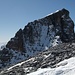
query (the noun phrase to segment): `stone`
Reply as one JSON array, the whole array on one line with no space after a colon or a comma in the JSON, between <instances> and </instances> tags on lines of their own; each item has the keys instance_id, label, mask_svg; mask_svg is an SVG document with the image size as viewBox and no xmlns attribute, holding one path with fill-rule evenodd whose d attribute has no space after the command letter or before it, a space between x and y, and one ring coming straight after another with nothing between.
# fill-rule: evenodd
<instances>
[{"instance_id":1,"label":"stone","mask_svg":"<svg viewBox=\"0 0 75 75\"><path fill-rule=\"evenodd\" d=\"M21 28L15 35L15 37L11 38L11 40L7 43L6 47L10 49L21 51L25 51L26 52L31 51L32 55L33 54L32 52L36 53L36 51L45 50L45 46L48 48L52 47L54 43L55 44L55 45L58 44L60 44L60 39L62 43L63 42L72 42L74 39L74 24L72 20L69 15L69 11L63 8L64 9L60 10L59 11L45 17L41 19L37 20L34 21L27 24L23 30ZM55 39L53 39L57 36L59 36L59 41L58 39L56 43L56 44L55 43L54 42Z\"/></svg>"}]
</instances>

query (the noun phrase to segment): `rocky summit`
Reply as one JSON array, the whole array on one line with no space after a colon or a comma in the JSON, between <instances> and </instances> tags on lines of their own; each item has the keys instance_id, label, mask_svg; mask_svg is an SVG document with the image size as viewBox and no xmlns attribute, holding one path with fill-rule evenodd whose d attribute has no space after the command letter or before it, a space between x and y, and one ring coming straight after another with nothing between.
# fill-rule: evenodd
<instances>
[{"instance_id":1,"label":"rocky summit","mask_svg":"<svg viewBox=\"0 0 75 75\"><path fill-rule=\"evenodd\" d=\"M18 29L20 30L16 33L14 38L10 38L12 39L7 43L6 47L10 49L16 50L23 51L27 53L33 54L37 52L37 51L46 50L44 49L49 48L56 45L57 44L63 42L69 42L73 40L74 38L74 24L72 20L69 16L69 11L65 9L61 9L63 10L59 10L59 11L45 17L41 19L37 20L36 20L33 22L28 23L22 31L22 29Z\"/></svg>"},{"instance_id":2,"label":"rocky summit","mask_svg":"<svg viewBox=\"0 0 75 75\"><path fill-rule=\"evenodd\" d=\"M74 24L72 20L69 15L69 11L65 9L61 9L63 10L56 11L56 12L45 17L41 19L36 20L27 24L24 29L19 29L19 30L15 35L14 37L10 39L10 42L9 40L6 46L6 48L5 48L1 51L0 52L0 68L2 68L8 66L13 65L17 63L27 59L34 55L34 56L38 53L42 51L44 51L50 49L50 48L63 43L68 43L68 42L70 43L74 41ZM43 67L42 64L41 67Z\"/></svg>"}]
</instances>

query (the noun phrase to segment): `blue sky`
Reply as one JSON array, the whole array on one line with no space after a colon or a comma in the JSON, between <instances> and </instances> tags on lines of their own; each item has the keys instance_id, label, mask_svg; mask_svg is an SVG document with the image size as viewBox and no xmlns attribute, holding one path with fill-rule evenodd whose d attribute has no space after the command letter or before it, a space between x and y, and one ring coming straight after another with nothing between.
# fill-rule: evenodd
<instances>
[{"instance_id":1,"label":"blue sky","mask_svg":"<svg viewBox=\"0 0 75 75\"><path fill-rule=\"evenodd\" d=\"M68 9L70 11L70 15L74 22L75 20L75 0L0 0L0 42L6 42L12 37L14 37L15 33L20 29L18 28L22 28L22 30L27 23L43 17L51 13L56 11L57 10L64 8Z\"/></svg>"}]
</instances>

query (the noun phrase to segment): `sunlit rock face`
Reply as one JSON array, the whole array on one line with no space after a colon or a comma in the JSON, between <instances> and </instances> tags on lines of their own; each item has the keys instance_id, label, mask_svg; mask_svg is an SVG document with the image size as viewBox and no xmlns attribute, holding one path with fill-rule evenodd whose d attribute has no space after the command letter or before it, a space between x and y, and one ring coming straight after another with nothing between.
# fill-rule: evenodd
<instances>
[{"instance_id":1,"label":"sunlit rock face","mask_svg":"<svg viewBox=\"0 0 75 75\"><path fill-rule=\"evenodd\" d=\"M14 38L10 38L12 39L7 43L6 47L10 49L16 50L23 51L30 54L33 54L39 51L44 50L51 47L56 45L62 42L69 42L73 40L74 38L74 24L72 20L69 16L69 11L65 9L61 9L63 10L56 11L56 12L41 19L37 20L34 21L27 24L23 30L21 29L16 33Z\"/></svg>"}]
</instances>

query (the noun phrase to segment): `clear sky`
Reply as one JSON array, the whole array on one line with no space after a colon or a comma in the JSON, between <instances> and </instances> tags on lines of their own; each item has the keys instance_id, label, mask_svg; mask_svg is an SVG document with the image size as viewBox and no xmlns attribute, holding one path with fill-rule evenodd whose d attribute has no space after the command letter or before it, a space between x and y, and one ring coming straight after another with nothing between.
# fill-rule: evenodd
<instances>
[{"instance_id":1,"label":"clear sky","mask_svg":"<svg viewBox=\"0 0 75 75\"><path fill-rule=\"evenodd\" d=\"M56 11L57 10L64 8L68 9L70 11L70 15L74 22L75 20L75 0L0 0L0 42L6 42L12 37L14 37L15 33L20 29L18 28L22 28L22 30L27 23L43 17L51 13Z\"/></svg>"}]
</instances>

